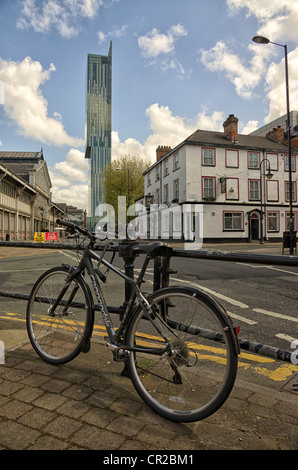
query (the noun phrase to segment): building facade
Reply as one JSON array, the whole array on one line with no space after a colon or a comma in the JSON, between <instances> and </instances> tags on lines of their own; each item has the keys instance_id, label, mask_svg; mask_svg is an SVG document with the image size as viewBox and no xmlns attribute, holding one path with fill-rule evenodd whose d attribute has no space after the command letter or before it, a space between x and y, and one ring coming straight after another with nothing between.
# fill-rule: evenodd
<instances>
[{"instance_id":1,"label":"building facade","mask_svg":"<svg viewBox=\"0 0 298 470\"><path fill-rule=\"evenodd\" d=\"M64 211L56 204L52 201L50 189L51 189L51 182L46 163L43 154L42 150L39 152L0 152L0 240L28 240L34 238L34 233L39 232L43 230L54 231L56 218L64 218Z\"/></svg>"},{"instance_id":2,"label":"building facade","mask_svg":"<svg viewBox=\"0 0 298 470\"><path fill-rule=\"evenodd\" d=\"M91 219L95 217L96 206L104 202L103 179L103 174L104 170L111 160L111 112L112 90L112 43L111 41L108 56L88 54L87 81L87 148L86 157L90 158L89 200L89 215Z\"/></svg>"},{"instance_id":3,"label":"building facade","mask_svg":"<svg viewBox=\"0 0 298 470\"><path fill-rule=\"evenodd\" d=\"M231 114L223 125L224 132L217 132L198 130L175 148L161 147L157 148L157 161L144 172L144 193L146 198L152 198L153 204L150 211L148 232L151 238L157 238L168 233L170 237L180 233L186 238L190 239L198 228L196 214L201 213L201 231L204 242L225 240L234 241L246 241L266 239L279 240L289 228L289 172L288 147L285 141L284 131L281 127L275 128L265 137L252 135L238 135L238 118ZM297 149L292 149L292 189L294 224L294 230L297 230L298 216L297 193ZM267 173L270 168L271 179L267 179ZM185 223L190 225L186 231ZM184 214L186 206L188 216Z\"/></svg>"}]
</instances>

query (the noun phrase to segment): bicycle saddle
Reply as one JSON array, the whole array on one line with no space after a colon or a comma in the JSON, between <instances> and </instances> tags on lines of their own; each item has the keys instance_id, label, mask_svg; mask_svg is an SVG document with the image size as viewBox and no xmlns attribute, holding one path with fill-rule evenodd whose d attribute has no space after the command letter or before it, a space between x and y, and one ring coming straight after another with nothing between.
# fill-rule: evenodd
<instances>
[{"instance_id":1,"label":"bicycle saddle","mask_svg":"<svg viewBox=\"0 0 298 470\"><path fill-rule=\"evenodd\" d=\"M142 244L138 244L134 246L133 245L133 249L134 253L144 253L147 255L151 255L152 257L159 256L167 256L171 254L172 252L172 247L162 242L158 241L147 244L146 243Z\"/></svg>"}]
</instances>

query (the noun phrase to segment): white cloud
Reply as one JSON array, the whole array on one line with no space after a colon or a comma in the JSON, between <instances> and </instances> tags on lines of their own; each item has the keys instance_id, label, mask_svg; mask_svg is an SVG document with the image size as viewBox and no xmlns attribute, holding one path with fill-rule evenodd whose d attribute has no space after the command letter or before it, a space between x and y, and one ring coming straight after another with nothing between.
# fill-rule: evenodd
<instances>
[{"instance_id":1,"label":"white cloud","mask_svg":"<svg viewBox=\"0 0 298 470\"><path fill-rule=\"evenodd\" d=\"M252 121L247 121L249 122L245 125L241 131L241 135L242 134L246 135L251 133L257 129L259 124L257 120L250 120Z\"/></svg>"},{"instance_id":2,"label":"white cloud","mask_svg":"<svg viewBox=\"0 0 298 470\"><path fill-rule=\"evenodd\" d=\"M103 4L103 0L23 0L22 5L21 14L17 21L17 28L24 29L33 28L35 32L44 33L48 33L53 29L57 30L60 35L67 38L74 36L79 33L81 20L85 18L90 19L96 15L100 6Z\"/></svg>"},{"instance_id":3,"label":"white cloud","mask_svg":"<svg viewBox=\"0 0 298 470\"><path fill-rule=\"evenodd\" d=\"M88 209L88 185L86 184L84 185L72 185L69 187L65 187L61 188L53 186L52 190L53 194L53 199L55 203L65 203L68 205L72 205L81 209Z\"/></svg>"},{"instance_id":4,"label":"white cloud","mask_svg":"<svg viewBox=\"0 0 298 470\"><path fill-rule=\"evenodd\" d=\"M168 106L162 106L156 103L146 109L146 116L148 117L151 131L144 144L134 138L129 138L122 142L117 131L112 131L112 160L119 158L124 155L134 155L140 158L154 162L156 158L156 148L160 145L170 146L173 148L183 141L199 128L206 130L223 131L223 123L225 119L224 112L216 111L209 115L207 109L203 109L200 113L191 120L187 120L182 117L173 114ZM84 159L84 153L76 149L71 149L67 155L65 161L57 163L50 171L52 183L53 200L56 202L62 202L82 208L86 209L88 206L88 186L87 182L88 174L88 160Z\"/></svg>"},{"instance_id":5,"label":"white cloud","mask_svg":"<svg viewBox=\"0 0 298 470\"><path fill-rule=\"evenodd\" d=\"M80 208L86 209L88 206L88 173L89 165L88 160L84 158L84 153L76 149L70 149L66 156L66 160L55 164L54 167L49 169L52 185L53 200L56 202L66 203L69 205L73 205Z\"/></svg>"},{"instance_id":6,"label":"white cloud","mask_svg":"<svg viewBox=\"0 0 298 470\"><path fill-rule=\"evenodd\" d=\"M229 49L224 41L218 41L213 48L206 50L200 50L200 59L208 70L215 72L223 73L234 85L238 95L249 99L255 96L254 90L265 77L267 85L267 96L269 103L269 112L265 120L268 122L285 113L285 90L281 88L285 88L284 60L277 64L271 61L282 52L279 47L271 44L261 45L251 43L247 48L253 56L249 63ZM298 1L286 0L241 0L226 0L230 13L235 15L241 11L246 10L247 16L253 16L257 18L260 28L254 33L268 37L271 41L284 44L288 41L298 42L298 30L296 26L298 21ZM289 55L289 60L292 64L289 76L291 95L291 101L297 104L297 84L296 77L298 48Z\"/></svg>"},{"instance_id":7,"label":"white cloud","mask_svg":"<svg viewBox=\"0 0 298 470\"><path fill-rule=\"evenodd\" d=\"M84 144L84 140L69 136L65 130L61 121L61 114L56 115L57 119L48 116L48 104L41 91L41 85L49 79L51 72L55 71L55 66L51 64L49 70L44 70L39 61L33 61L30 57L26 57L22 62L7 61L0 59L0 79L5 85L5 101L4 108L5 112L19 127L20 133L44 143L51 143L60 146L66 145L71 146L78 147Z\"/></svg>"},{"instance_id":8,"label":"white cloud","mask_svg":"<svg viewBox=\"0 0 298 470\"><path fill-rule=\"evenodd\" d=\"M218 41L214 47L209 50L202 50L204 49L199 50L201 61L208 70L215 72L224 72L226 76L230 79L235 86L237 94L245 98L251 98L253 90L259 82L261 74L265 72L265 65L266 49L256 49L254 58L252 59L250 67L246 67L239 56L231 52L223 41Z\"/></svg>"},{"instance_id":9,"label":"white cloud","mask_svg":"<svg viewBox=\"0 0 298 470\"><path fill-rule=\"evenodd\" d=\"M177 76L183 78L185 75L185 71L182 65L178 59L174 58L170 60L165 60L161 62L161 70L164 72L169 71L167 70L175 71Z\"/></svg>"},{"instance_id":10,"label":"white cloud","mask_svg":"<svg viewBox=\"0 0 298 470\"><path fill-rule=\"evenodd\" d=\"M99 44L103 43L104 42L109 39L116 38L116 39L119 38L123 37L125 34L127 29L127 25L123 25L121 28L117 29L116 28L111 31L107 33L102 32L104 31L99 31L97 34L99 40Z\"/></svg>"},{"instance_id":11,"label":"white cloud","mask_svg":"<svg viewBox=\"0 0 298 470\"><path fill-rule=\"evenodd\" d=\"M298 6L296 1L290 0L227 0L227 4L231 12L236 13L241 9L247 9L247 16L254 16L258 19L260 26L258 33L267 37L272 41L283 39L285 41L292 40L297 42L298 36L297 24L298 18Z\"/></svg>"},{"instance_id":12,"label":"white cloud","mask_svg":"<svg viewBox=\"0 0 298 470\"><path fill-rule=\"evenodd\" d=\"M4 105L5 101L5 87L4 83L0 80L0 105Z\"/></svg>"},{"instance_id":13,"label":"white cloud","mask_svg":"<svg viewBox=\"0 0 298 470\"><path fill-rule=\"evenodd\" d=\"M87 181L87 176L86 171L89 169L88 160L84 158L84 153L76 149L71 149L68 153L65 161L61 162L55 164L55 170L56 170L69 178L70 181L76 181L83 182Z\"/></svg>"},{"instance_id":14,"label":"white cloud","mask_svg":"<svg viewBox=\"0 0 298 470\"><path fill-rule=\"evenodd\" d=\"M155 28L150 32L145 35L138 38L138 44L143 53L146 58L155 58L162 54L168 54L173 52L175 43L179 37L187 36L187 32L183 26L179 24L173 26L168 30L166 34L161 33Z\"/></svg>"},{"instance_id":15,"label":"white cloud","mask_svg":"<svg viewBox=\"0 0 298 470\"><path fill-rule=\"evenodd\" d=\"M146 111L146 115L149 119L150 123L151 133L143 144L136 139L130 138L121 143L118 132L112 132L112 159L120 158L123 155L128 154L140 156L140 158L149 159L153 162L156 157L156 148L160 145L170 146L173 148L184 140L198 128L209 130L221 131L224 120L224 114L215 110L212 115L208 116L205 109L200 113L191 121L187 121L181 117L173 115L168 106L161 106L157 103L150 106Z\"/></svg>"},{"instance_id":16,"label":"white cloud","mask_svg":"<svg viewBox=\"0 0 298 470\"><path fill-rule=\"evenodd\" d=\"M269 112L265 119L265 122L269 122L286 113L286 98L285 75L285 62L284 59L279 63L271 63L268 69L266 76L267 90L268 88L267 96L269 103ZM290 109L298 109L298 83L296 77L298 66L298 47L295 50L288 54L289 85Z\"/></svg>"}]
</instances>

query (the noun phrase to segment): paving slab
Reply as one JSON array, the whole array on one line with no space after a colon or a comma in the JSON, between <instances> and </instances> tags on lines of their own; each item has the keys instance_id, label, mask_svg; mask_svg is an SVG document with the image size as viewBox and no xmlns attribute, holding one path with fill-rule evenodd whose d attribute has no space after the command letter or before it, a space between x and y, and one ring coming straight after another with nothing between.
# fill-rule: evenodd
<instances>
[{"instance_id":1,"label":"paving slab","mask_svg":"<svg viewBox=\"0 0 298 470\"><path fill-rule=\"evenodd\" d=\"M237 378L235 386L228 400L220 410L205 420L190 424L170 422L153 413L142 401L135 392L129 378L122 376L123 364L114 362L111 354L102 342L95 341L89 354L82 354L70 363L60 366L53 366L42 362L28 343L6 353L5 364L0 366L0 449L19 450L94 450L120 452L128 451L173 452L183 454L189 452L193 455L202 450L298 450L298 419L297 394L286 391L278 391Z\"/></svg>"}]
</instances>

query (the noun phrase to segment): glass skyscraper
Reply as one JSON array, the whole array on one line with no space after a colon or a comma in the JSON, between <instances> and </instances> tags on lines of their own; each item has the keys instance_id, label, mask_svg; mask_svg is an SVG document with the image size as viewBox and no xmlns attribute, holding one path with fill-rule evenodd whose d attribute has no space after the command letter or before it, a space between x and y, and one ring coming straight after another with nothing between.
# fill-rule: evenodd
<instances>
[{"instance_id":1,"label":"glass skyscraper","mask_svg":"<svg viewBox=\"0 0 298 470\"><path fill-rule=\"evenodd\" d=\"M88 54L87 83L87 146L86 157L90 159L89 198L89 215L91 218L91 228L94 223L95 212L98 205L104 202L103 179L103 172L107 165L111 160L111 116L112 82L112 43L111 41L108 56Z\"/></svg>"}]
</instances>

